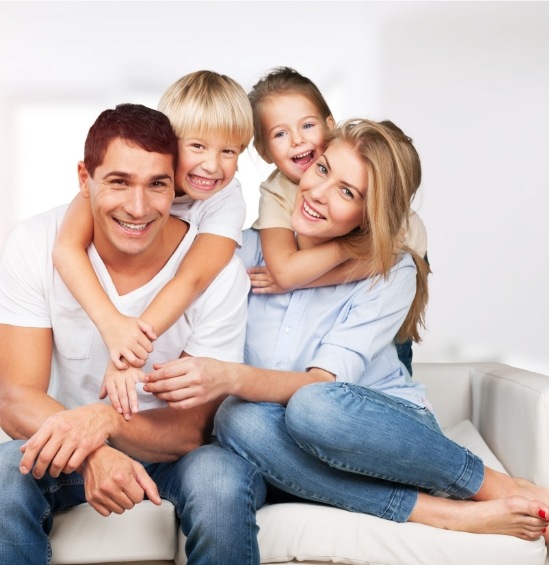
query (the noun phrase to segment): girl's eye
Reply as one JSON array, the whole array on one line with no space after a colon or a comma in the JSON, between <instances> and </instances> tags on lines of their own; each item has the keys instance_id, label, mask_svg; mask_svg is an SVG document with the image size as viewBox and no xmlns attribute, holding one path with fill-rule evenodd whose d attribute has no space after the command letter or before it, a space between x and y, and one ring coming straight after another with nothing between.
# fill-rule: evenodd
<instances>
[{"instance_id":1,"label":"girl's eye","mask_svg":"<svg viewBox=\"0 0 549 565\"><path fill-rule=\"evenodd\" d=\"M275 133L274 137L277 138L283 137L285 134L284 130L279 132Z\"/></svg>"},{"instance_id":2,"label":"girl's eye","mask_svg":"<svg viewBox=\"0 0 549 565\"><path fill-rule=\"evenodd\" d=\"M315 127L316 124L314 123L307 123L303 125L303 129L309 129L313 127Z\"/></svg>"}]
</instances>

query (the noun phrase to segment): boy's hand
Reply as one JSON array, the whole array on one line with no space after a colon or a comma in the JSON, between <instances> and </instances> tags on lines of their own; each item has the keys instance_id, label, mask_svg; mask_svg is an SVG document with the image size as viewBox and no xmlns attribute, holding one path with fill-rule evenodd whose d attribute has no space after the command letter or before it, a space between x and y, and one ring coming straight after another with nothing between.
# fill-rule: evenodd
<instances>
[{"instance_id":1,"label":"boy's hand","mask_svg":"<svg viewBox=\"0 0 549 565\"><path fill-rule=\"evenodd\" d=\"M267 267L253 267L247 270L250 280L253 294L275 294L287 292L286 290L278 286L271 275Z\"/></svg>"},{"instance_id":2,"label":"boy's hand","mask_svg":"<svg viewBox=\"0 0 549 565\"><path fill-rule=\"evenodd\" d=\"M108 326L106 325L100 329L102 337L109 351L111 360L115 367L119 369L124 369L128 368L128 363L135 367L142 367L148 358L149 353L154 349L152 343L157 337L152 326L140 319L122 315L116 317L109 319Z\"/></svg>"},{"instance_id":3,"label":"boy's hand","mask_svg":"<svg viewBox=\"0 0 549 565\"><path fill-rule=\"evenodd\" d=\"M131 367L121 370L117 369L112 362L109 362L105 374L100 390L99 397L101 400L108 395L110 401L114 409L119 413L123 415L126 420L131 419L131 414L139 411L138 399L135 384L140 381L144 381L144 375L141 369L135 367Z\"/></svg>"}]
</instances>

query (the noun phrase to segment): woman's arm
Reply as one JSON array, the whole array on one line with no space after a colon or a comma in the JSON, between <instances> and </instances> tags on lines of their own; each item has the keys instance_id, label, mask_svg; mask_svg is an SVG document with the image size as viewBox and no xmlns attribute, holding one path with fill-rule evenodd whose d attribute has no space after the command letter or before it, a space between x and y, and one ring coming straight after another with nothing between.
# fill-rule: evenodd
<instances>
[{"instance_id":1,"label":"woman's arm","mask_svg":"<svg viewBox=\"0 0 549 565\"><path fill-rule=\"evenodd\" d=\"M88 199L79 194L74 198L67 211L59 230L53 251L53 260L56 268L66 285L98 329L109 350L113 362L119 369L128 366L120 360L123 356L131 365L142 366L152 348L151 340L156 338L152 328L140 321L120 314L108 297L100 283L87 255L86 250L93 238L93 219Z\"/></svg>"},{"instance_id":2,"label":"woman's arm","mask_svg":"<svg viewBox=\"0 0 549 565\"><path fill-rule=\"evenodd\" d=\"M257 368L244 364L224 362L209 358L197 358L187 357L154 366L155 370L145 376L145 390L154 394L175 409L187 409L197 407L228 395L233 395L252 402L273 402L285 405L294 393L303 386L316 382L330 382L335 380L335 376L327 371L317 368L302 372L283 371Z\"/></svg>"},{"instance_id":3,"label":"woman's arm","mask_svg":"<svg viewBox=\"0 0 549 565\"><path fill-rule=\"evenodd\" d=\"M151 324L160 336L181 317L189 306L210 284L230 261L236 248L236 242L229 238L212 234L204 233L197 236L181 263L174 278L164 286L142 315L142 319Z\"/></svg>"}]
</instances>

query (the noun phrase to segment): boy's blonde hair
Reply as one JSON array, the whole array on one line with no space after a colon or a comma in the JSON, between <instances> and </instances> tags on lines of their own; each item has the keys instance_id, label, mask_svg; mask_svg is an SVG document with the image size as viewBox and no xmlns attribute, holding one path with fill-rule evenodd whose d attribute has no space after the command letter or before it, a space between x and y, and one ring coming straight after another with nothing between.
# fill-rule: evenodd
<instances>
[{"instance_id":1,"label":"boy's blonde hair","mask_svg":"<svg viewBox=\"0 0 549 565\"><path fill-rule=\"evenodd\" d=\"M253 119L250 103L244 90L237 82L230 78L212 71L202 70L184 76L171 85L160 99L158 109L168 116L178 137L194 136L198 137L209 134L215 134L226 138L226 140L239 145L242 151L249 145L253 132Z\"/></svg>"},{"instance_id":2,"label":"boy's blonde hair","mask_svg":"<svg viewBox=\"0 0 549 565\"><path fill-rule=\"evenodd\" d=\"M300 94L305 97L314 105L325 122L332 114L328 104L315 84L309 79L290 67L276 67L263 76L253 87L248 95L253 111L253 144L259 155L264 156L267 152L264 133L261 124L261 113L265 102L277 95L284 94Z\"/></svg>"},{"instance_id":3,"label":"boy's blonde hair","mask_svg":"<svg viewBox=\"0 0 549 565\"><path fill-rule=\"evenodd\" d=\"M362 227L341 238L341 242L355 258L371 261L371 271L387 277L394 263L396 249L402 246L402 226L408 228L408 219L411 211L410 204L421 182L421 162L411 139L390 121L376 122L360 119L346 121L328 134L327 143L342 142L348 145L367 167L368 182L364 204L364 222ZM415 340L420 341L420 328L424 326L425 311L428 299L427 276L430 270L426 261L411 249L405 247L402 249L411 253L417 268L415 297L407 317L397 336L397 341Z\"/></svg>"}]
</instances>

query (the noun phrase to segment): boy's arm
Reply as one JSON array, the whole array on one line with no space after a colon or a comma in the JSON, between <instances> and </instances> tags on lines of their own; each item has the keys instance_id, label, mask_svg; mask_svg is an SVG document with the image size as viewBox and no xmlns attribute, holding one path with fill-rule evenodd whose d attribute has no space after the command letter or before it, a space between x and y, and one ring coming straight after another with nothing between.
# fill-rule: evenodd
<instances>
[{"instance_id":1,"label":"boy's arm","mask_svg":"<svg viewBox=\"0 0 549 565\"><path fill-rule=\"evenodd\" d=\"M174 278L163 287L142 315L141 318L152 325L155 329L157 334L160 335L173 325L184 313L189 306L210 284L230 261L236 249L236 243L233 239L208 233L201 233L196 238L182 261Z\"/></svg>"},{"instance_id":2,"label":"boy's arm","mask_svg":"<svg viewBox=\"0 0 549 565\"><path fill-rule=\"evenodd\" d=\"M142 366L152 348L151 340L156 338L151 328L141 321L120 314L108 297L100 283L88 257L86 250L93 238L93 219L88 199L78 194L69 206L59 230L53 250L54 265L68 288L97 327L110 352L112 360L118 368L123 368L127 365L119 360L122 356L133 365Z\"/></svg>"}]
</instances>

